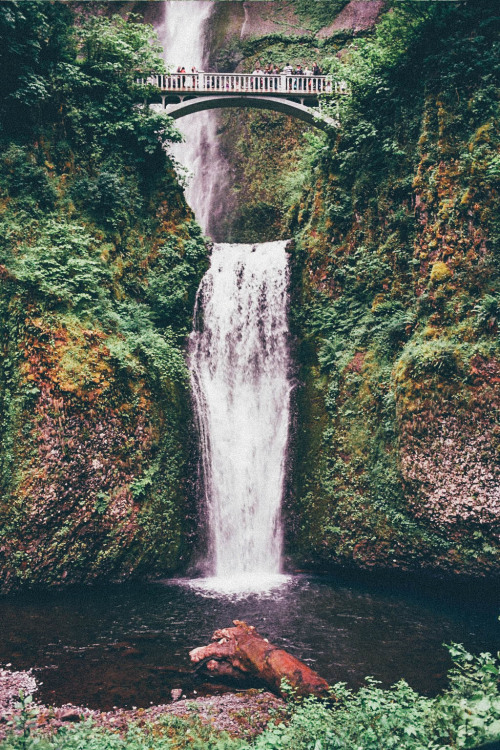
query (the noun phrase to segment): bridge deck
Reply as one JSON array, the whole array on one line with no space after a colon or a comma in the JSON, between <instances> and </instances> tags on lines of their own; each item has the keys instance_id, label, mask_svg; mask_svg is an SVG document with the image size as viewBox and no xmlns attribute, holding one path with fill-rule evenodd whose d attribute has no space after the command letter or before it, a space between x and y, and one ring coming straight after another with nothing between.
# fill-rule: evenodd
<instances>
[{"instance_id":1,"label":"bridge deck","mask_svg":"<svg viewBox=\"0 0 500 750\"><path fill-rule=\"evenodd\" d=\"M152 76L142 82L157 86L160 90L163 98L176 98L182 101L186 96L193 97L198 97L216 94L221 95L252 95L280 97L287 98L297 97L304 101L317 100L319 94L348 94L347 84L343 81L334 81L331 76L293 75L243 74L208 73L197 72L195 73L180 73Z\"/></svg>"}]
</instances>

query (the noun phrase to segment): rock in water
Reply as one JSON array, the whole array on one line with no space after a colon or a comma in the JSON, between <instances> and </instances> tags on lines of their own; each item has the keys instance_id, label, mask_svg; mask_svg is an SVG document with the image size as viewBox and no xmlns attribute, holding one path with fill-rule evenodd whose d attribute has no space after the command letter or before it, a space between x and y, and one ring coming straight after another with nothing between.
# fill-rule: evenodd
<instances>
[{"instance_id":1,"label":"rock in water","mask_svg":"<svg viewBox=\"0 0 500 750\"><path fill-rule=\"evenodd\" d=\"M299 695L308 695L327 696L329 688L328 683L304 663L284 650L270 643L256 632L255 628L241 621L233 620L234 627L216 630L209 645L194 649L189 654L192 662L207 670L210 675L218 677L244 678L253 677L265 682L273 691L283 696L281 682L285 678Z\"/></svg>"}]
</instances>

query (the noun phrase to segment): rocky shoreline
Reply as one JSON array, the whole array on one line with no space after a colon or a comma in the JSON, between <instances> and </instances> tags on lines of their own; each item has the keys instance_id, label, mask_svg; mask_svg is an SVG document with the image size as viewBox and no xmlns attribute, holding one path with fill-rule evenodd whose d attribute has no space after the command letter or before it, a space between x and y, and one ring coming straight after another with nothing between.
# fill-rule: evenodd
<instances>
[{"instance_id":1,"label":"rocky shoreline","mask_svg":"<svg viewBox=\"0 0 500 750\"><path fill-rule=\"evenodd\" d=\"M59 706L47 706L36 701L37 682L31 671L14 671L7 665L0 669L0 741L4 738L11 727L11 722L20 716L19 693L32 696L32 719L34 727L50 733L65 725L91 719L97 725L123 734L132 723L139 725L153 724L166 714L186 719L195 718L219 731L225 731L234 736L252 737L261 732L273 717L286 715L285 702L269 692L252 689L218 695L199 697L195 699L179 699L172 702L143 708L122 709L118 708L108 711L101 711L71 704Z\"/></svg>"}]
</instances>

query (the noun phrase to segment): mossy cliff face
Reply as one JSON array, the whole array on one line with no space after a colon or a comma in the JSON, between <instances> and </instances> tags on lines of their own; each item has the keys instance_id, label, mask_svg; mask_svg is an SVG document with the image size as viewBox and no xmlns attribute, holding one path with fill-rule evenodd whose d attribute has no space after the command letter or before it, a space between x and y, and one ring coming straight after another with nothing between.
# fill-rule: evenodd
<instances>
[{"instance_id":1,"label":"mossy cliff face","mask_svg":"<svg viewBox=\"0 0 500 750\"><path fill-rule=\"evenodd\" d=\"M86 581L104 577L119 578L137 574L165 573L179 566L188 552L185 541L193 523L189 481L193 444L189 431L191 419L187 378L181 345L169 340L162 329L140 319L140 306L126 312L128 294L123 291L121 320L127 322L127 312L132 312L132 330L119 330L107 319L81 317L78 311L51 309L46 301L33 300L33 293L12 275L6 282L1 296L3 357L0 397L2 408L2 484L0 565L5 589L22 584ZM175 225L175 247L182 267L182 227ZM142 270L152 272L159 259L143 257ZM159 246L171 242L171 235L157 232L155 239ZM140 274L133 273L135 284L141 285Z\"/></svg>"},{"instance_id":2,"label":"mossy cliff face","mask_svg":"<svg viewBox=\"0 0 500 750\"><path fill-rule=\"evenodd\" d=\"M300 194L304 179L299 167L302 153L307 146L307 139L312 129L299 121L277 113L242 109L229 109L217 113L219 150L228 168L225 175L224 209L218 227L212 227L213 236L219 241L249 242L270 240L287 236L287 210ZM209 68L217 71L250 73L258 66L263 68L269 63L282 69L287 64L307 66L329 54L334 54L353 38L354 29L349 20L325 34L329 26L336 22L343 7L351 5L345 0L309 2L232 2L216 3L210 18L206 44L210 52ZM375 11L377 3L369 2Z\"/></svg>"},{"instance_id":3,"label":"mossy cliff face","mask_svg":"<svg viewBox=\"0 0 500 750\"><path fill-rule=\"evenodd\" d=\"M430 4L424 9L397 5L381 19L375 33L350 43L355 27L339 27L330 15L332 4L295 4L308 33L275 32L267 3L256 3L247 27L261 30L240 39L242 3L219 3L213 31L218 68L251 70L256 60L295 63L316 58L352 85L353 94L340 102L342 128L334 135L305 134L301 126L269 113L227 113L224 120L226 156L234 155L234 193L246 198L225 229L231 238L252 241L294 235L291 318L297 365L296 413L291 450L290 486L285 509L288 549L301 563L488 574L499 569L498 380L498 242L499 238L498 57L494 2L476 7ZM2 589L169 573L189 558L196 523L190 488L194 452L185 351L196 289L206 266L206 249L163 148L176 134L162 115L135 106L149 92L135 89L136 74L160 69L142 25L92 16L75 26L71 8L60 3L0 4L5 79L0 98L0 348L0 577Z\"/></svg>"},{"instance_id":4,"label":"mossy cliff face","mask_svg":"<svg viewBox=\"0 0 500 750\"><path fill-rule=\"evenodd\" d=\"M72 13L59 3L1 9L2 32L13 36L9 51L21 76L9 82L17 104L13 107L5 100L0 162L0 279L0 333L2 358L0 366L0 579L3 592L25 586L105 580L168 573L186 561L194 520L190 484L193 456L189 388L184 349L198 283L206 267L207 251L163 147L176 134L162 116L136 107L135 66L157 66L149 42L151 31L142 25L96 17L75 28ZM46 87L40 102L23 106L23 66L31 68L31 84ZM109 60L122 76L109 71ZM15 34L27 45L24 51Z\"/></svg>"},{"instance_id":5,"label":"mossy cliff face","mask_svg":"<svg viewBox=\"0 0 500 750\"><path fill-rule=\"evenodd\" d=\"M288 505L290 547L302 559L314 563L488 574L500 568L499 374L498 333L500 306L498 295L499 188L498 177L498 65L493 4L485 3L479 8L433 8L422 14L397 8L382 20L374 37L354 52L340 70L353 83L353 97L343 105L341 131L314 156L311 186L296 209L292 227L299 239L295 253L292 312L301 382L297 392L297 436L294 448L294 477Z\"/></svg>"}]
</instances>

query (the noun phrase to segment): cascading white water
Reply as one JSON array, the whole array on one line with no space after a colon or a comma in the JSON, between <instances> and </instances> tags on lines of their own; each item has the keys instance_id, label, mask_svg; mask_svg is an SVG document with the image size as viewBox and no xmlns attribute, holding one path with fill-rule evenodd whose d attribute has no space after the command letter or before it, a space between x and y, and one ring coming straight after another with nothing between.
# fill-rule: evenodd
<instances>
[{"instance_id":1,"label":"cascading white water","mask_svg":"<svg viewBox=\"0 0 500 750\"><path fill-rule=\"evenodd\" d=\"M196 410L200 429L203 480L209 519L210 548L207 567L218 580L207 587L225 591L262 590L280 581L282 538L280 511L284 483L289 421L290 395L287 309L288 271L285 241L254 245L214 245L211 266L200 285L189 347L189 363ZM173 156L194 175L186 191L186 197L205 233L215 228L227 202L226 177L227 167L220 155L217 143L217 114L207 110L177 122L186 142L172 147ZM189 76L192 66L203 71L208 61L204 42L208 23L215 4L212 0L166 0L163 23L157 29L168 68L175 71L181 64Z\"/></svg>"},{"instance_id":2,"label":"cascading white water","mask_svg":"<svg viewBox=\"0 0 500 750\"><path fill-rule=\"evenodd\" d=\"M280 573L282 540L280 509L284 484L291 392L287 318L288 274L286 242L273 242L255 245L215 244L211 264L199 287L189 350L189 362L196 409L200 428L204 486L209 518L210 543L209 562L213 575L227 579L249 576L255 584L258 576L270 576Z\"/></svg>"},{"instance_id":3,"label":"cascading white water","mask_svg":"<svg viewBox=\"0 0 500 750\"><path fill-rule=\"evenodd\" d=\"M206 233L210 232L211 221L218 214L216 206L219 196L223 195L225 180L225 164L219 152L217 138L217 114L211 110L194 114L175 123L184 136L184 142L171 146L171 152L176 159L189 173L186 195L187 201L194 211L198 222ZM207 60L207 51L205 47L206 25L214 8L214 0L166 0L163 22L156 30L164 50L164 59L169 69L174 72L179 66L183 66L189 74L193 66L198 70L206 70Z\"/></svg>"}]
</instances>

